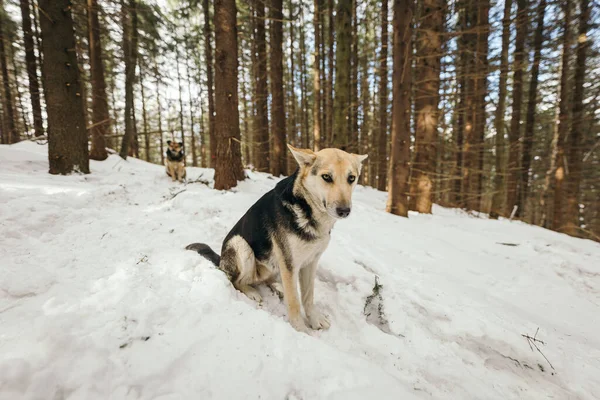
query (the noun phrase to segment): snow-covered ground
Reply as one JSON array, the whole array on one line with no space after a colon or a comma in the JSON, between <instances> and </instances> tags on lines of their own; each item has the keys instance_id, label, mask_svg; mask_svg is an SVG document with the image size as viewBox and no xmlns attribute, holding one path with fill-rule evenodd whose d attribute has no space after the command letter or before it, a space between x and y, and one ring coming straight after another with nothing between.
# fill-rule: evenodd
<instances>
[{"instance_id":1,"label":"snow-covered ground","mask_svg":"<svg viewBox=\"0 0 600 400\"><path fill-rule=\"evenodd\" d=\"M307 335L295 331L287 322L284 304L276 296L261 288L265 301L259 306L234 289L223 274L198 255L183 248L189 243L203 241L218 249L227 232L247 208L278 181L270 176L253 173L232 192L215 191L204 183L172 184L161 167L133 159L126 162L114 156L103 162L91 162L92 175L54 176L47 174L46 146L28 142L0 148L0 399L399 399L420 398L453 399L600 399L600 245L517 222L487 220L436 206L433 216L412 214L408 220L384 213L385 193L362 187L355 191L353 215L335 226L330 247L323 256L316 284L316 303L331 317L332 329ZM187 178L211 180L213 171L190 167ZM521 335L536 335L543 355ZM374 290L376 276L380 287Z\"/></svg>"}]
</instances>

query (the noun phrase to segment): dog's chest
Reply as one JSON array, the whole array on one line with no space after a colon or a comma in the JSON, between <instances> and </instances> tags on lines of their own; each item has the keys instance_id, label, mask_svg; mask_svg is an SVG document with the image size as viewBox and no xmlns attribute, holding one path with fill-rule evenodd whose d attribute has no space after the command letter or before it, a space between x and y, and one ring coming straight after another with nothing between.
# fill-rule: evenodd
<instances>
[{"instance_id":1,"label":"dog's chest","mask_svg":"<svg viewBox=\"0 0 600 400\"><path fill-rule=\"evenodd\" d=\"M288 244L295 268L301 268L317 259L324 252L328 245L330 240L330 235L328 234L320 238L310 241L303 240L302 238L293 236L288 239Z\"/></svg>"}]
</instances>

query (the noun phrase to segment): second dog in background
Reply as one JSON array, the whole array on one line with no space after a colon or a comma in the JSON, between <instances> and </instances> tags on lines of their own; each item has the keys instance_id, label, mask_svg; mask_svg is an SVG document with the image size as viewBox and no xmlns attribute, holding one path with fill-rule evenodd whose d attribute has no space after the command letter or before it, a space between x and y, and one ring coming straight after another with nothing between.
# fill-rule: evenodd
<instances>
[{"instance_id":1,"label":"second dog in background","mask_svg":"<svg viewBox=\"0 0 600 400\"><path fill-rule=\"evenodd\" d=\"M166 173L171 177L173 181L183 182L186 176L185 161L185 156L182 142L167 141L168 147L166 154L165 164L166 168Z\"/></svg>"}]
</instances>

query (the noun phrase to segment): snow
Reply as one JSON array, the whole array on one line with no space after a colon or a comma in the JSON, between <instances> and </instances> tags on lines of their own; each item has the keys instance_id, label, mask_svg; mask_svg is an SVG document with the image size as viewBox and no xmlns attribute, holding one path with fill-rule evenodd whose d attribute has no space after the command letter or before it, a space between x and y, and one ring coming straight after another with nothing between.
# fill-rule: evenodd
<instances>
[{"instance_id":1,"label":"snow","mask_svg":"<svg viewBox=\"0 0 600 400\"><path fill-rule=\"evenodd\" d=\"M485 220L457 210L435 207L433 215L411 214L409 220L384 213L386 194L363 186L355 190L353 216L335 225L330 246L322 258L315 289L316 304L331 318L332 328L307 335L295 331L288 323L283 303L265 288L260 290L266 300L259 306L234 289L223 274L198 255L183 248L191 242L206 242L218 250L227 232L250 205L278 181L267 174L253 173L233 191L224 192L211 189L212 170L189 167L187 177L204 179L210 183L173 184L165 174L164 168L133 159L123 161L114 155L104 162L91 162L92 175L50 176L47 172L47 147L30 142L0 147L0 399L407 399L600 399L600 245L518 222ZM540 354L522 335L534 336L538 328ZM376 276L381 287L373 293Z\"/></svg>"}]
</instances>

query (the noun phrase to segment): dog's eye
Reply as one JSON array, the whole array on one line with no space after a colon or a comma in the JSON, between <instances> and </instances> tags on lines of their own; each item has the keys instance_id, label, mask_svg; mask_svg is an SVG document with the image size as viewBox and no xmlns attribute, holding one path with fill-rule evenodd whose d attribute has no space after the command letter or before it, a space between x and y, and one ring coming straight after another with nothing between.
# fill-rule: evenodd
<instances>
[{"instance_id":1,"label":"dog's eye","mask_svg":"<svg viewBox=\"0 0 600 400\"><path fill-rule=\"evenodd\" d=\"M348 183L352 184L356 179L357 178L353 175L349 175L348 178Z\"/></svg>"},{"instance_id":2,"label":"dog's eye","mask_svg":"<svg viewBox=\"0 0 600 400\"><path fill-rule=\"evenodd\" d=\"M325 182L332 183L333 181L333 180L331 176L332 175L327 174L323 174L322 177Z\"/></svg>"}]
</instances>

